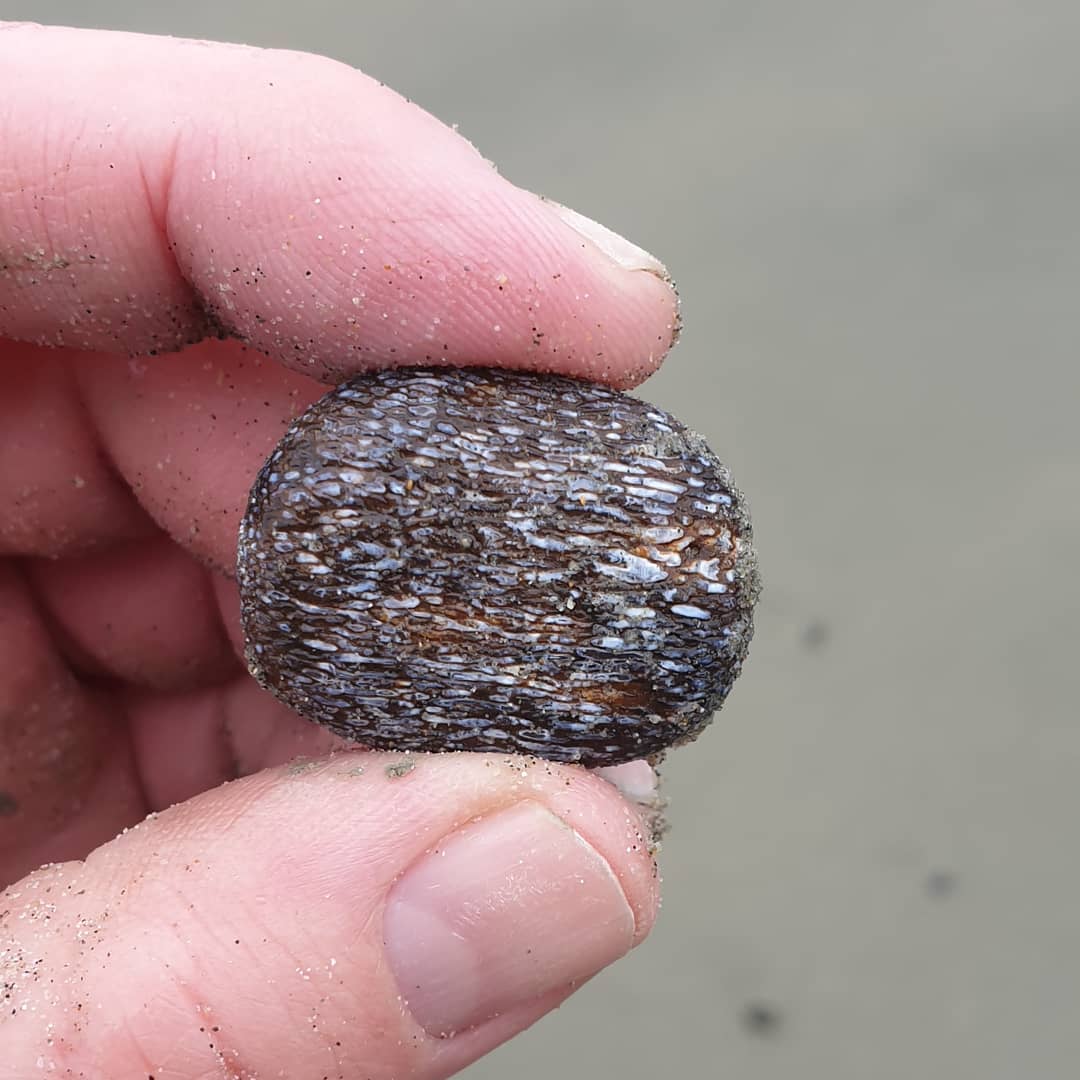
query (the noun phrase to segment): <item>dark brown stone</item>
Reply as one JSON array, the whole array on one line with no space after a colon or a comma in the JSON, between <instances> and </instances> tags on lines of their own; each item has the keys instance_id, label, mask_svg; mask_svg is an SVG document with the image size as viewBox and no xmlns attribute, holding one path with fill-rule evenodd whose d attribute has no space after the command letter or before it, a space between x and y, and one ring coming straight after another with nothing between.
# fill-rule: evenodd
<instances>
[{"instance_id":1,"label":"dark brown stone","mask_svg":"<svg viewBox=\"0 0 1080 1080\"><path fill-rule=\"evenodd\" d=\"M370 747L401 750L479 750L530 753L557 760L601 766L650 756L696 736L723 701L740 669L749 643L758 582L749 518L727 470L701 439L658 408L608 388L559 377L470 369L392 371L356 378L327 395L297 420L259 473L241 530L238 568L248 664L255 679L298 712Z\"/></svg>"}]
</instances>

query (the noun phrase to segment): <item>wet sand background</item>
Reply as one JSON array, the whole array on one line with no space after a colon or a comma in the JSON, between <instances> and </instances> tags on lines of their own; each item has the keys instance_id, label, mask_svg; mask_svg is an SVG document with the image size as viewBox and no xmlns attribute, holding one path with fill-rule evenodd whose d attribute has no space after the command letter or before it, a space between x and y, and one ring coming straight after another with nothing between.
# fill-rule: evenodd
<instances>
[{"instance_id":1,"label":"wet sand background","mask_svg":"<svg viewBox=\"0 0 1080 1080\"><path fill-rule=\"evenodd\" d=\"M1080 804L1077 648L1080 643L1080 372L1076 360L1080 258L1080 7L1069 0L894 2L875 0L670 0L666 3L344 2L149 5L133 0L1 0L2 17L166 32L328 52L379 77L465 132L510 178L602 220L665 259L681 287L686 327L682 345L642 393L699 428L734 469L752 504L767 587L750 662L724 713L696 747L674 754L665 770L674 829L663 850L666 904L654 938L531 1032L466 1073L472 1080L582 1076L834 1080L1072 1078L1080 1060L1080 858L1074 832Z\"/></svg>"}]
</instances>

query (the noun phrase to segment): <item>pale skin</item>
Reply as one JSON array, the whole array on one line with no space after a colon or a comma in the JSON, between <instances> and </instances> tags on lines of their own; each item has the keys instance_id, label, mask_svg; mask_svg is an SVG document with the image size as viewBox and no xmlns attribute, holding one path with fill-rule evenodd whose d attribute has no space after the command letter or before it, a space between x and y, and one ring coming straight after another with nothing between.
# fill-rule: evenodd
<instances>
[{"instance_id":1,"label":"pale skin","mask_svg":"<svg viewBox=\"0 0 1080 1080\"><path fill-rule=\"evenodd\" d=\"M626 248L614 260L549 204L507 182L464 138L356 71L314 56L0 23L0 882L13 882L0 900L0 1079L36 1075L43 1059L62 1077L441 1077L456 1071L552 1010L584 979L640 942L654 924L658 879L640 817L608 781L578 769L474 754L411 758L345 749L268 698L244 672L233 573L237 528L252 477L290 419L340 377L377 366L446 362L551 370L632 387L658 366L675 337L676 298L655 267ZM446 850L487 882L476 938L454 993L478 1000L446 1004L411 954L423 921L394 922L395 888L421 863L426 892L444 886L426 853ZM534 960L559 951L559 927L585 927L580 971ZM485 847L473 831L499 816L502 839ZM581 856L570 890L558 868ZM516 844L522 855L508 872L503 851Z\"/></svg>"}]
</instances>

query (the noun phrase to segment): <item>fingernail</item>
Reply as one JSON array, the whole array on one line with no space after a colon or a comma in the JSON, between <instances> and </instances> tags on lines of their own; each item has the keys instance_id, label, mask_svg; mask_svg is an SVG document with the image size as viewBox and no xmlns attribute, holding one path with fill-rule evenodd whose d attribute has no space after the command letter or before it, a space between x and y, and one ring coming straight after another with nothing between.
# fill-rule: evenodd
<instances>
[{"instance_id":1,"label":"fingernail","mask_svg":"<svg viewBox=\"0 0 1080 1080\"><path fill-rule=\"evenodd\" d=\"M598 767L593 770L595 774L615 786L626 799L637 804L650 804L658 795L659 778L654 768L645 759L614 766Z\"/></svg>"},{"instance_id":2,"label":"fingernail","mask_svg":"<svg viewBox=\"0 0 1080 1080\"><path fill-rule=\"evenodd\" d=\"M655 855L660 849L661 841L668 831L666 815L668 800L661 794L659 773L646 761L636 761L621 765L595 768L593 772L617 788L624 798L635 806L649 833L651 850Z\"/></svg>"},{"instance_id":3,"label":"fingernail","mask_svg":"<svg viewBox=\"0 0 1080 1080\"><path fill-rule=\"evenodd\" d=\"M510 1009L587 979L631 949L635 929L634 918L622 888L606 860L586 841L538 803L524 803L478 821L452 834L415 864L392 889L384 919L384 936L388 959L402 995L414 1017L431 1034L444 1037L475 1026Z\"/></svg>"},{"instance_id":4,"label":"fingernail","mask_svg":"<svg viewBox=\"0 0 1080 1080\"><path fill-rule=\"evenodd\" d=\"M648 271L664 279L669 280L668 271L662 262L645 250L603 225L571 209L551 200L546 200L558 214L563 221L592 243L617 264L627 269Z\"/></svg>"}]
</instances>

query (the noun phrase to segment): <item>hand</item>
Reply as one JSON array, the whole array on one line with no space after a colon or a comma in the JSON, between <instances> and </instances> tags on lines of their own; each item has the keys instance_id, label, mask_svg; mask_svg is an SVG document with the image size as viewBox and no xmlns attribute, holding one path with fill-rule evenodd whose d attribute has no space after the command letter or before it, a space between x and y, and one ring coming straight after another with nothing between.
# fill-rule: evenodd
<instances>
[{"instance_id":1,"label":"hand","mask_svg":"<svg viewBox=\"0 0 1080 1080\"><path fill-rule=\"evenodd\" d=\"M291 417L343 374L382 365L448 362L543 368L633 385L657 365L674 337L676 301L652 257L603 229L503 181L465 140L358 72L315 57L121 35L0 24L0 387L0 878L17 881L0 897L0 1079L52 1073L84 1077L438 1077L455 1071L531 1023L648 934L656 912L657 882L642 821L611 784L579 769L489 755L409 756L347 751L260 692L241 667L233 573L236 529L251 478Z\"/></svg>"}]
</instances>

